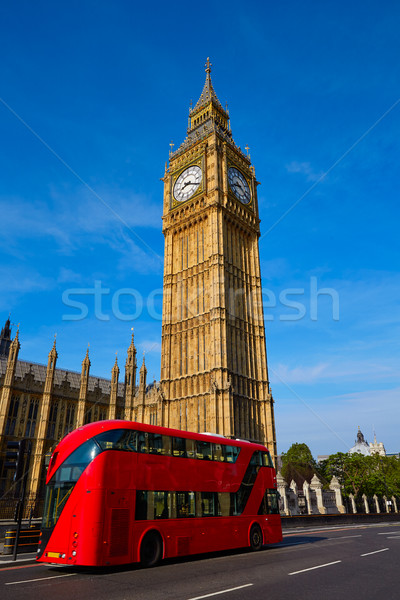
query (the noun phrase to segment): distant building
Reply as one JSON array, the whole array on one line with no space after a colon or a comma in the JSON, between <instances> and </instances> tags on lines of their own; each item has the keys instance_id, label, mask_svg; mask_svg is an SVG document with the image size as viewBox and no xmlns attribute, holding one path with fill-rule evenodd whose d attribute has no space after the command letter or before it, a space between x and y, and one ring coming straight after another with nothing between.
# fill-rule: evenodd
<instances>
[{"instance_id":1,"label":"distant building","mask_svg":"<svg viewBox=\"0 0 400 600\"><path fill-rule=\"evenodd\" d=\"M383 443L381 442L377 442L376 438L376 434L374 434L374 442L369 444L371 450L371 454L378 454L382 456L387 456L386 451Z\"/></svg>"},{"instance_id":2,"label":"distant building","mask_svg":"<svg viewBox=\"0 0 400 600\"><path fill-rule=\"evenodd\" d=\"M356 440L355 441L355 445L347 452L350 454L358 453L367 456L371 455L371 451L370 447L368 443L365 439L363 434L360 429L360 427L358 427L358 431Z\"/></svg>"},{"instance_id":3,"label":"distant building","mask_svg":"<svg viewBox=\"0 0 400 600\"><path fill-rule=\"evenodd\" d=\"M378 454L382 456L386 456L386 453L383 442L377 442L376 435L374 433L374 442L368 444L363 435L359 427L358 426L357 440L356 438L355 445L349 450L349 454L358 453L368 456L375 454Z\"/></svg>"}]
</instances>

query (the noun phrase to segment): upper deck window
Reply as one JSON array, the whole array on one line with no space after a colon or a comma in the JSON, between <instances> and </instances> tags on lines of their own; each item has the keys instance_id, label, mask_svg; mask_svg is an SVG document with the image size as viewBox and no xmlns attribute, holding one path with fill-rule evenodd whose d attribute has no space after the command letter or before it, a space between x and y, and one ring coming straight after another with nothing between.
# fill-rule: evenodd
<instances>
[{"instance_id":1,"label":"upper deck window","mask_svg":"<svg viewBox=\"0 0 400 600\"><path fill-rule=\"evenodd\" d=\"M213 443L207 440L195 440L187 438L165 435L158 433L120 429L113 429L99 434L94 438L102 450L118 450L122 451L155 454L186 458L193 458L204 460L235 463L240 452L240 447L217 443ZM261 455L265 453L260 453L260 466L264 465Z\"/></svg>"}]
</instances>

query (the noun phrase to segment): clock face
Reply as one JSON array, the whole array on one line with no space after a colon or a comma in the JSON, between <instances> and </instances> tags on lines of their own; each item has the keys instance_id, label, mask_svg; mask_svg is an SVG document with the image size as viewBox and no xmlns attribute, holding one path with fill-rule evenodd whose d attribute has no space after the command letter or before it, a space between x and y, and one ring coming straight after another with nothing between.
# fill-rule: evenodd
<instances>
[{"instance_id":1,"label":"clock face","mask_svg":"<svg viewBox=\"0 0 400 600\"><path fill-rule=\"evenodd\" d=\"M175 183L173 190L173 194L176 200L180 202L183 202L189 199L196 192L200 185L202 180L202 172L200 166L192 165L186 169L180 174Z\"/></svg>"},{"instance_id":2,"label":"clock face","mask_svg":"<svg viewBox=\"0 0 400 600\"><path fill-rule=\"evenodd\" d=\"M251 201L251 194L249 186L247 181L243 174L235 167L230 167L228 170L228 181L231 189L234 194L242 203L247 204Z\"/></svg>"}]
</instances>

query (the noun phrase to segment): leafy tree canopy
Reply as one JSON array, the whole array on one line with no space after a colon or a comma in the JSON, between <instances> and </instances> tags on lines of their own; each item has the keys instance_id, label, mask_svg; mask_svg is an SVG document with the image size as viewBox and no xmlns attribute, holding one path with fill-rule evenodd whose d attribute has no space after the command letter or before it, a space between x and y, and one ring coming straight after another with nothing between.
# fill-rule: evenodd
<instances>
[{"instance_id":1,"label":"leafy tree canopy","mask_svg":"<svg viewBox=\"0 0 400 600\"><path fill-rule=\"evenodd\" d=\"M318 475L318 466L307 444L303 443L293 443L286 453L282 453L282 475L289 484L293 479L301 490L305 480L310 482L315 473Z\"/></svg>"},{"instance_id":2,"label":"leafy tree canopy","mask_svg":"<svg viewBox=\"0 0 400 600\"><path fill-rule=\"evenodd\" d=\"M342 485L345 495L352 493L356 496L360 497L364 494L370 497L376 494L379 496L385 495L388 499L392 496L400 496L400 459L396 457L381 456L377 454L367 456L357 453L350 454L338 453L331 456L321 464L320 468L323 479L330 480L334 474L339 480Z\"/></svg>"}]
</instances>

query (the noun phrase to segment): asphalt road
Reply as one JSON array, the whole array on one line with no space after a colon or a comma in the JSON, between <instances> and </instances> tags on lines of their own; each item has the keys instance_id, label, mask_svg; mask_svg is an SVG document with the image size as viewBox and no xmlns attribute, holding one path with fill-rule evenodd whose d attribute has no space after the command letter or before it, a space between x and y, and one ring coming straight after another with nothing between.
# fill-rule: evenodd
<instances>
[{"instance_id":1,"label":"asphalt road","mask_svg":"<svg viewBox=\"0 0 400 600\"><path fill-rule=\"evenodd\" d=\"M40 565L27 558L17 564L0 562L0 599L21 599L93 600L201 600L205 598L228 600L328 600L350 598L400 600L400 523L305 529L285 531L283 543L268 547L257 553L242 550L226 554L221 553L167 561L152 569L143 569L138 566L96 570Z\"/></svg>"}]
</instances>

